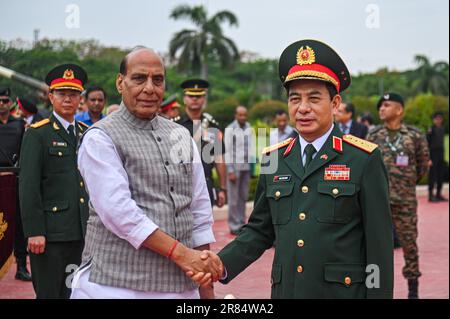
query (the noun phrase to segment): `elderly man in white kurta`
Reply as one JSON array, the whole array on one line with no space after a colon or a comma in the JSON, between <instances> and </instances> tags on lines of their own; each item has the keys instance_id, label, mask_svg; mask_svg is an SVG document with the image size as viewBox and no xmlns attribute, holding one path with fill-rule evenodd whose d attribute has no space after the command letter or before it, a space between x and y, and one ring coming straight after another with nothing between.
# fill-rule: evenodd
<instances>
[{"instance_id":1,"label":"elderly man in white kurta","mask_svg":"<svg viewBox=\"0 0 450 319\"><path fill-rule=\"evenodd\" d=\"M78 164L90 196L90 212L81 267L76 272L72 285L72 298L210 298L214 296L211 281L216 281L223 271L221 261L213 254L209 254L210 258L205 259L201 251L209 249L209 244L215 241L212 229L213 219L203 171L198 152L189 132L177 124L157 115L164 93L165 73L161 58L150 49L140 48L128 54L122 62L116 84L123 100L118 111L91 127L84 136L78 153ZM202 279L200 293L197 285L187 276L185 272L194 272Z\"/></svg>"}]
</instances>

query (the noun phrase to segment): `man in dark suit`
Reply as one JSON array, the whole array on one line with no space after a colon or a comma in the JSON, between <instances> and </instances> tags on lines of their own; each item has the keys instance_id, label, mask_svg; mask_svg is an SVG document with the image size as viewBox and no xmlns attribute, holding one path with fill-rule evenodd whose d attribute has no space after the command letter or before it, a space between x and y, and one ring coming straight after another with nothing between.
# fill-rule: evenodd
<instances>
[{"instance_id":1,"label":"man in dark suit","mask_svg":"<svg viewBox=\"0 0 450 319\"><path fill-rule=\"evenodd\" d=\"M80 100L80 94L87 79L85 71L79 66L72 64L65 64L56 67L49 72L45 80L49 87L49 98L53 106L53 112L49 119L45 119L32 125L25 133L21 150L20 164L19 193L24 233L28 240L33 285L37 298L69 298L71 292L68 277L80 264L88 215L88 196L85 190L83 181L77 167L77 145L83 132L87 129L87 125L75 120L74 116Z\"/></svg>"},{"instance_id":2,"label":"man in dark suit","mask_svg":"<svg viewBox=\"0 0 450 319\"><path fill-rule=\"evenodd\" d=\"M335 118L340 130L345 134L350 134L360 138L365 139L368 133L368 129L365 125L361 124L354 120L353 120L355 112L355 106L351 103L341 103L337 110L336 115L335 113Z\"/></svg>"}]
</instances>

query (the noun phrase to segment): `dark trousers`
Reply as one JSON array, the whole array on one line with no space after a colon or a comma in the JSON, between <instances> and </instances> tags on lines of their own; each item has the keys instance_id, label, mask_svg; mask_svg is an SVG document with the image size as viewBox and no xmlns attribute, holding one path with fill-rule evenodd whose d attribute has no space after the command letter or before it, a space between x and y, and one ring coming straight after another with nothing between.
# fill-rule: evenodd
<instances>
[{"instance_id":1,"label":"dark trousers","mask_svg":"<svg viewBox=\"0 0 450 319\"><path fill-rule=\"evenodd\" d=\"M429 170L429 177L428 181L429 191L429 195L432 196L435 184L437 187L437 196L441 195L442 186L444 178L444 151L439 149L437 150L430 150L430 157L433 164Z\"/></svg>"},{"instance_id":2,"label":"dark trousers","mask_svg":"<svg viewBox=\"0 0 450 319\"><path fill-rule=\"evenodd\" d=\"M42 254L36 254L30 253L30 259L33 285L37 299L69 299L71 292L70 285L74 270L80 265L82 252L84 244L80 239L80 241L62 242L47 242L44 253Z\"/></svg>"}]
</instances>

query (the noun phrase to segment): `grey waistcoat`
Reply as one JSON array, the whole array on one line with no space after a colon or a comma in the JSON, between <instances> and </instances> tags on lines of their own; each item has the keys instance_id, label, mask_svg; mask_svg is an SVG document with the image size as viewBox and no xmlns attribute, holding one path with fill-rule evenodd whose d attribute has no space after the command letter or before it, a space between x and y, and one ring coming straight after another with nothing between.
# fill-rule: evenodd
<instances>
[{"instance_id":1,"label":"grey waistcoat","mask_svg":"<svg viewBox=\"0 0 450 319\"><path fill-rule=\"evenodd\" d=\"M111 138L127 173L132 198L147 216L163 231L181 242L188 247L192 247L193 218L190 208L192 197L192 143L189 131L177 124L158 116L151 121L142 120L132 115L122 103L119 110L94 125L89 129L100 129ZM143 291L168 292L178 293L196 288L196 286L174 262L144 247L137 250L129 243L107 230L93 208L90 204L90 211L83 255L83 264L91 262L90 281L100 284Z\"/></svg>"}]
</instances>

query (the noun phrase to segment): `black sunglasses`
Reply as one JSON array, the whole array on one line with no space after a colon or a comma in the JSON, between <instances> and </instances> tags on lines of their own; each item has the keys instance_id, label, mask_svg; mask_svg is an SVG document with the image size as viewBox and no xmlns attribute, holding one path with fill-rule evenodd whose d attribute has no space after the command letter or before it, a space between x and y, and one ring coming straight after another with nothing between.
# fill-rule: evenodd
<instances>
[{"instance_id":1,"label":"black sunglasses","mask_svg":"<svg viewBox=\"0 0 450 319\"><path fill-rule=\"evenodd\" d=\"M10 102L10 99L8 98L3 98L5 99L0 99L0 103L1 102L4 104L6 104Z\"/></svg>"}]
</instances>

